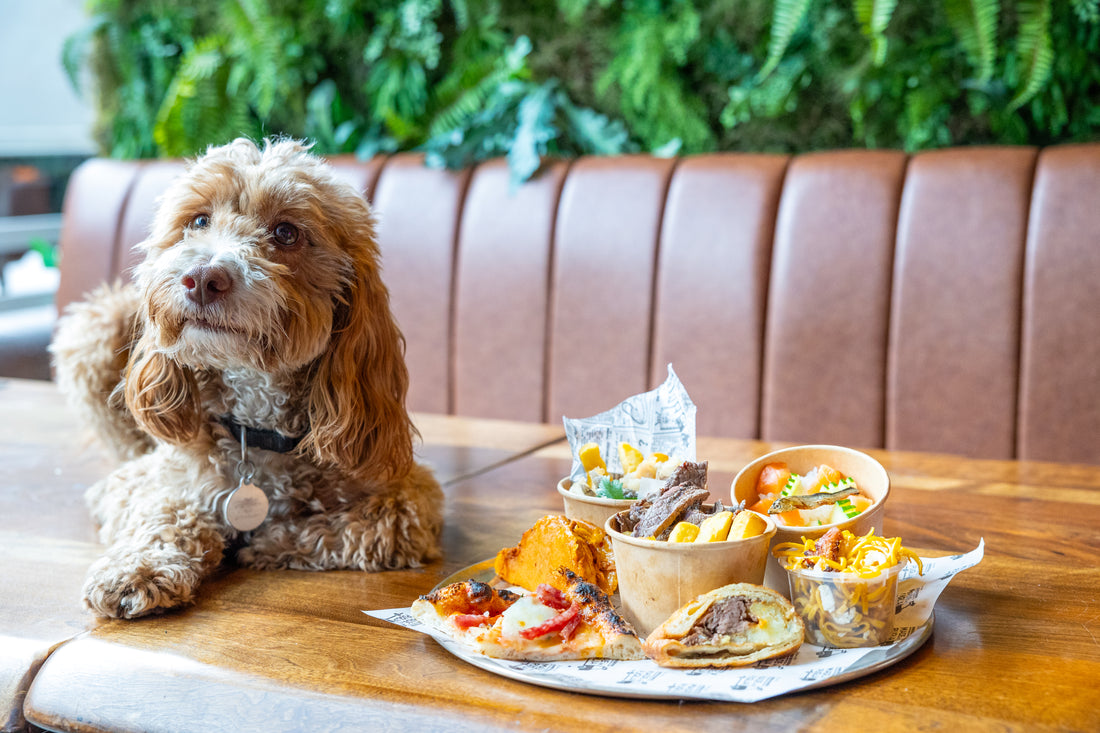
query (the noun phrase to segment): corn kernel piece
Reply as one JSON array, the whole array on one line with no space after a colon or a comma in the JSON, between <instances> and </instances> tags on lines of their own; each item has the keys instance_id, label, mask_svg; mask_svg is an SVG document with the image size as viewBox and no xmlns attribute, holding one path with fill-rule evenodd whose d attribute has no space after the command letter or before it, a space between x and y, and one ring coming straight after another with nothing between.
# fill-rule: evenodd
<instances>
[{"instance_id":1,"label":"corn kernel piece","mask_svg":"<svg viewBox=\"0 0 1100 733\"><path fill-rule=\"evenodd\" d=\"M602 479L608 475L606 471L603 467L597 466L587 472L586 475L588 486L594 489L598 487Z\"/></svg>"},{"instance_id":2,"label":"corn kernel piece","mask_svg":"<svg viewBox=\"0 0 1100 733\"><path fill-rule=\"evenodd\" d=\"M700 531L699 526L686 522L679 522L673 529L669 537L669 542L694 542Z\"/></svg>"},{"instance_id":3,"label":"corn kernel piece","mask_svg":"<svg viewBox=\"0 0 1100 733\"><path fill-rule=\"evenodd\" d=\"M695 542L709 542L722 541L726 540L733 520L733 513L729 511L722 511L706 518L700 525L700 530Z\"/></svg>"},{"instance_id":4,"label":"corn kernel piece","mask_svg":"<svg viewBox=\"0 0 1100 733\"><path fill-rule=\"evenodd\" d=\"M767 522L762 517L751 511L745 510L738 512L734 518L728 532L727 539L732 540L749 538L763 534L767 527Z\"/></svg>"},{"instance_id":5,"label":"corn kernel piece","mask_svg":"<svg viewBox=\"0 0 1100 733\"><path fill-rule=\"evenodd\" d=\"M651 479L656 478L657 464L652 461L648 457L636 467L632 473L633 476L637 478L647 478Z\"/></svg>"},{"instance_id":6,"label":"corn kernel piece","mask_svg":"<svg viewBox=\"0 0 1100 733\"><path fill-rule=\"evenodd\" d=\"M642 462L644 457L641 452L626 442L622 442L619 446L619 456L623 474L631 474Z\"/></svg>"},{"instance_id":7,"label":"corn kernel piece","mask_svg":"<svg viewBox=\"0 0 1100 733\"><path fill-rule=\"evenodd\" d=\"M578 451L578 458L581 462L586 472L590 472L596 467L606 470L606 465L601 455L599 446L594 442L583 444Z\"/></svg>"}]
</instances>

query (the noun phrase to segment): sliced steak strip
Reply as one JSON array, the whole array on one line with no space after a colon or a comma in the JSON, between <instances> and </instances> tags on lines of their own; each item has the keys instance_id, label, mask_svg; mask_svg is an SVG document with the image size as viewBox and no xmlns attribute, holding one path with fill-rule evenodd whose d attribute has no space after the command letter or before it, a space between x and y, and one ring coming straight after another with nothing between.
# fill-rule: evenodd
<instances>
[{"instance_id":1,"label":"sliced steak strip","mask_svg":"<svg viewBox=\"0 0 1100 733\"><path fill-rule=\"evenodd\" d=\"M668 478L664 487L660 493L664 493L678 486L689 486L706 489L707 485L708 461L696 462L685 461L676 468L672 475Z\"/></svg>"},{"instance_id":2,"label":"sliced steak strip","mask_svg":"<svg viewBox=\"0 0 1100 733\"><path fill-rule=\"evenodd\" d=\"M633 530L632 535L636 537L658 536L667 529L671 528L678 518L694 506L700 504L710 493L704 488L698 488L691 486L676 486L666 491L651 504Z\"/></svg>"}]
</instances>

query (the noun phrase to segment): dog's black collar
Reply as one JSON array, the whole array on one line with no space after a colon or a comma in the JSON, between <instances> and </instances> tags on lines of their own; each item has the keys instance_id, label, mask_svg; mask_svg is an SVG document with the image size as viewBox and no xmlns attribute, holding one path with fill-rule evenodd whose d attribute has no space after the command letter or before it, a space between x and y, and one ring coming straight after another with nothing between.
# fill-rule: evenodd
<instances>
[{"instance_id":1,"label":"dog's black collar","mask_svg":"<svg viewBox=\"0 0 1100 733\"><path fill-rule=\"evenodd\" d=\"M243 429L248 448L255 448L282 453L288 453L294 450L302 440L301 436L293 437L284 435L274 430L262 429L245 426L229 415L223 415L218 418L219 423L224 426L233 437L239 441Z\"/></svg>"}]
</instances>

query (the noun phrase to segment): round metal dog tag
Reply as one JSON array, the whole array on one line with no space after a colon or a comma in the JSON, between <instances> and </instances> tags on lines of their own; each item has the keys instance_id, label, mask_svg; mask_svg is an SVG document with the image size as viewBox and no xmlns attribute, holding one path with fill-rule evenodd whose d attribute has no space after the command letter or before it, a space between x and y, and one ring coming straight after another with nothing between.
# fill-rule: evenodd
<instances>
[{"instance_id":1,"label":"round metal dog tag","mask_svg":"<svg viewBox=\"0 0 1100 733\"><path fill-rule=\"evenodd\" d=\"M240 531L250 531L258 527L266 518L269 506L269 502L263 490L252 484L242 482L228 497L224 506L223 513L227 522L236 529Z\"/></svg>"}]
</instances>

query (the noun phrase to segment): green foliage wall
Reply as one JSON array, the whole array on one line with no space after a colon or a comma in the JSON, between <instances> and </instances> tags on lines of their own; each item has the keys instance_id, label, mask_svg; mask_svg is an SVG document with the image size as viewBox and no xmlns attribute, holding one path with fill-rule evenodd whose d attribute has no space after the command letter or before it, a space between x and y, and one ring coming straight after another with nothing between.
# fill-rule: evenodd
<instances>
[{"instance_id":1,"label":"green foliage wall","mask_svg":"<svg viewBox=\"0 0 1100 733\"><path fill-rule=\"evenodd\" d=\"M1100 128L1100 72L1100 0L505 0L89 0L92 23L67 43L64 62L74 80L88 77L98 110L97 138L105 155L127 158L190 155L238 135L310 137L320 153L423 150L435 165L462 166L491 156L508 155L516 181L531 175L542 155L610 154L635 151L671 154L726 150L797 152L837 147L884 147L915 150L959 144L1045 144L1096 139Z\"/></svg>"}]
</instances>

